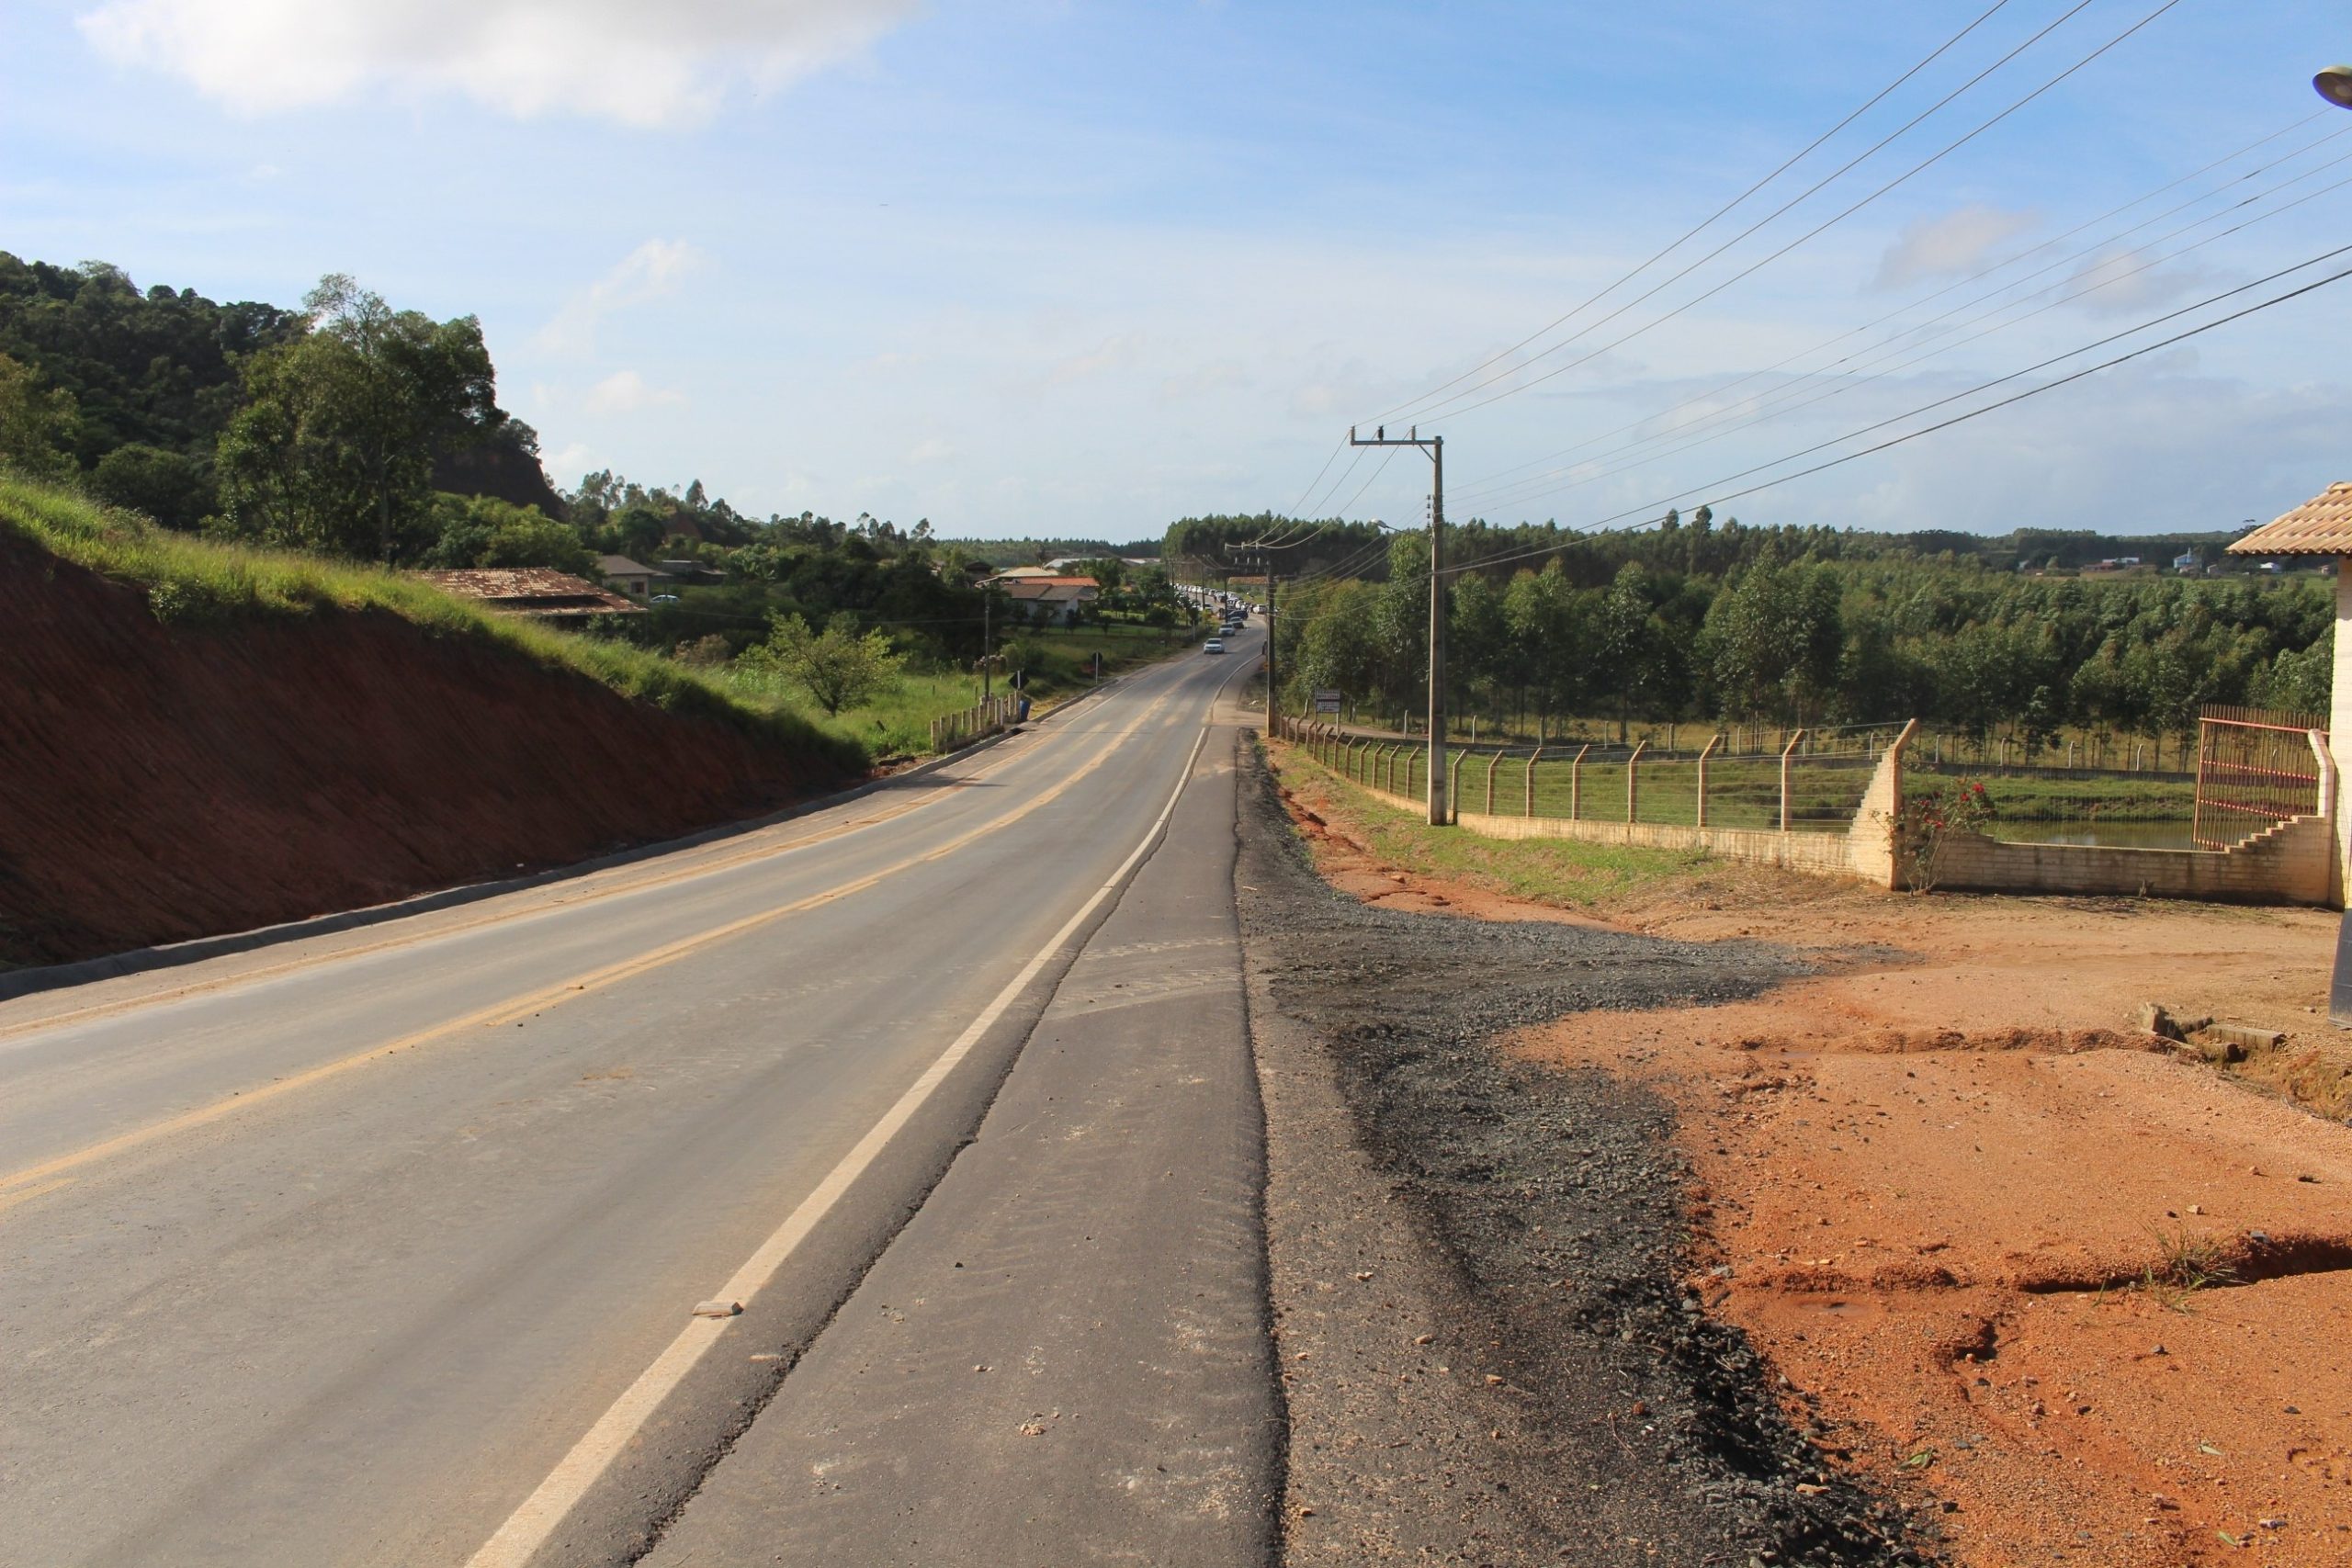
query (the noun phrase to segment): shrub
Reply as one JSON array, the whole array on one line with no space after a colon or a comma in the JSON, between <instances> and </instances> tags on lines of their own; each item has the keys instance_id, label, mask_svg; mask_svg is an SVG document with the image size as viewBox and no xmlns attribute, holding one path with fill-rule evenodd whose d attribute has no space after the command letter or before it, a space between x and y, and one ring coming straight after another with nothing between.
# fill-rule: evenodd
<instances>
[{"instance_id":1,"label":"shrub","mask_svg":"<svg viewBox=\"0 0 2352 1568\"><path fill-rule=\"evenodd\" d=\"M1983 784L1973 778L1958 778L1936 789L1906 796L1891 828L1894 853L1909 889L1917 894L1930 891L1939 879L1946 845L1952 837L1979 833L1994 818L1993 806Z\"/></svg>"}]
</instances>

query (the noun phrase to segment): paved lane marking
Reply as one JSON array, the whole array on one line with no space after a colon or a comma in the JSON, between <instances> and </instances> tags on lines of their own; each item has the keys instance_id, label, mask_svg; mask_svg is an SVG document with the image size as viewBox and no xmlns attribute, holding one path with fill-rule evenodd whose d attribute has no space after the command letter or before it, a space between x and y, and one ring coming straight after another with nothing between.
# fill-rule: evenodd
<instances>
[{"instance_id":1,"label":"paved lane marking","mask_svg":"<svg viewBox=\"0 0 2352 1568\"><path fill-rule=\"evenodd\" d=\"M791 1255L1041 971L1146 857L1170 819L1210 731L1204 725L1164 807L1125 860L855 1145L716 1294L747 1304L774 1279ZM585 1433L541 1483L469 1561L466 1568L522 1568L560 1525L563 1518L639 1433L660 1405L725 1332L733 1319L691 1318L673 1340Z\"/></svg>"},{"instance_id":2,"label":"paved lane marking","mask_svg":"<svg viewBox=\"0 0 2352 1568\"><path fill-rule=\"evenodd\" d=\"M0 1213L73 1184L77 1179L66 1176L11 1192L0 1193Z\"/></svg>"},{"instance_id":3,"label":"paved lane marking","mask_svg":"<svg viewBox=\"0 0 2352 1568\"><path fill-rule=\"evenodd\" d=\"M1046 807L1108 761L1155 713L1157 702L1144 710L1091 759L1027 803L939 845L823 891L677 940L653 950L551 985L518 998L513 997L317 1066L237 1091L222 1099L0 1177L0 1195L171 1135L194 1129L409 1050L472 1030L514 1023L780 919L861 893L899 873L949 856Z\"/></svg>"},{"instance_id":4,"label":"paved lane marking","mask_svg":"<svg viewBox=\"0 0 2352 1568\"><path fill-rule=\"evenodd\" d=\"M323 953L307 954L275 964L0 1026L0 1042L52 1029L62 1028L316 967L462 935L485 927L517 923L605 900L647 892L831 842L851 833L910 815L1038 753L1033 749L994 760L996 764L962 776L937 775L937 787L921 797L791 840L682 866L654 866L652 874L629 879L626 866L590 875L619 878L606 886L580 886L540 903ZM1046 737L1046 740L1100 733L1099 729L1066 731ZM548 889L531 888L495 897L523 898ZM690 857L707 846L695 846L673 853ZM777 823L774 829L788 829L794 823Z\"/></svg>"}]
</instances>

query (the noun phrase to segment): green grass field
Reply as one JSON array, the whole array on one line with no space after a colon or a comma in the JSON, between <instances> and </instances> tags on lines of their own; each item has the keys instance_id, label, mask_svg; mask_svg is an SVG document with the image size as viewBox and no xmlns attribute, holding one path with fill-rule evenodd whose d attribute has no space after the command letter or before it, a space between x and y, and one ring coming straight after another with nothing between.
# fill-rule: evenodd
<instances>
[{"instance_id":1,"label":"green grass field","mask_svg":"<svg viewBox=\"0 0 2352 1568\"><path fill-rule=\"evenodd\" d=\"M1571 750L1558 757L1548 755L1535 765L1533 815L1623 822L1628 818L1627 769L1623 761L1575 765ZM1778 760L1737 759L1709 763L1709 826L1777 829L1781 808ZM1862 762L1793 764L1791 776L1792 826L1843 831L1868 785L1871 765ZM1521 815L1527 807L1528 757L1467 753L1455 774L1459 810L1485 812L1491 768L1493 810L1499 815ZM1639 764L1635 821L1689 826L1696 820L1697 768L1688 758ZM1419 793L1425 775L1425 759L1418 747L1411 754L1411 790L1406 790L1406 754L1393 753L1392 772L1401 793ZM1360 748L1356 768L1363 778L1363 753Z\"/></svg>"},{"instance_id":2,"label":"green grass field","mask_svg":"<svg viewBox=\"0 0 2352 1568\"><path fill-rule=\"evenodd\" d=\"M1459 879L1487 889L1564 908L1590 909L1698 877L1720 865L1702 851L1673 851L1598 844L1571 840L1493 840L1450 829L1438 829L1351 784L1295 745L1277 743L1276 756L1283 771L1308 775L1340 801L1374 854L1385 863L1410 872Z\"/></svg>"}]
</instances>

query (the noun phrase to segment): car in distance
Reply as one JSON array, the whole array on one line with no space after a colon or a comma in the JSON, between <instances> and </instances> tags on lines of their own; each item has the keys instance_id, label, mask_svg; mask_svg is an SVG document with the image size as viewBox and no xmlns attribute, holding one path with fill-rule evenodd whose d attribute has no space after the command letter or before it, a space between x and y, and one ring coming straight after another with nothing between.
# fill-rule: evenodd
<instances>
[{"instance_id":1,"label":"car in distance","mask_svg":"<svg viewBox=\"0 0 2352 1568\"><path fill-rule=\"evenodd\" d=\"M1226 650L1225 644L1218 638L1210 638L1204 643L1203 651L1206 654L1223 654Z\"/></svg>"}]
</instances>

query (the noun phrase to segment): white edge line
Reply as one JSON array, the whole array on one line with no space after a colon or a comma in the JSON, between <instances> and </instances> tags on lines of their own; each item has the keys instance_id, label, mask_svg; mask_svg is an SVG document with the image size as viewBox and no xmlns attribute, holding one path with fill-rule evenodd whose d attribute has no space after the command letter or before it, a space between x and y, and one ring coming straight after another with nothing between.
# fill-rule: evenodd
<instances>
[{"instance_id":1,"label":"white edge line","mask_svg":"<svg viewBox=\"0 0 2352 1568\"><path fill-rule=\"evenodd\" d=\"M718 1298L747 1303L772 1280L800 1245L1053 957L1142 862L1171 818L1212 727L1204 725L1165 806L1126 860L906 1091L722 1287ZM468 1560L467 1568L522 1568L724 1332L731 1319L694 1317L662 1352L616 1401L490 1539Z\"/></svg>"}]
</instances>

